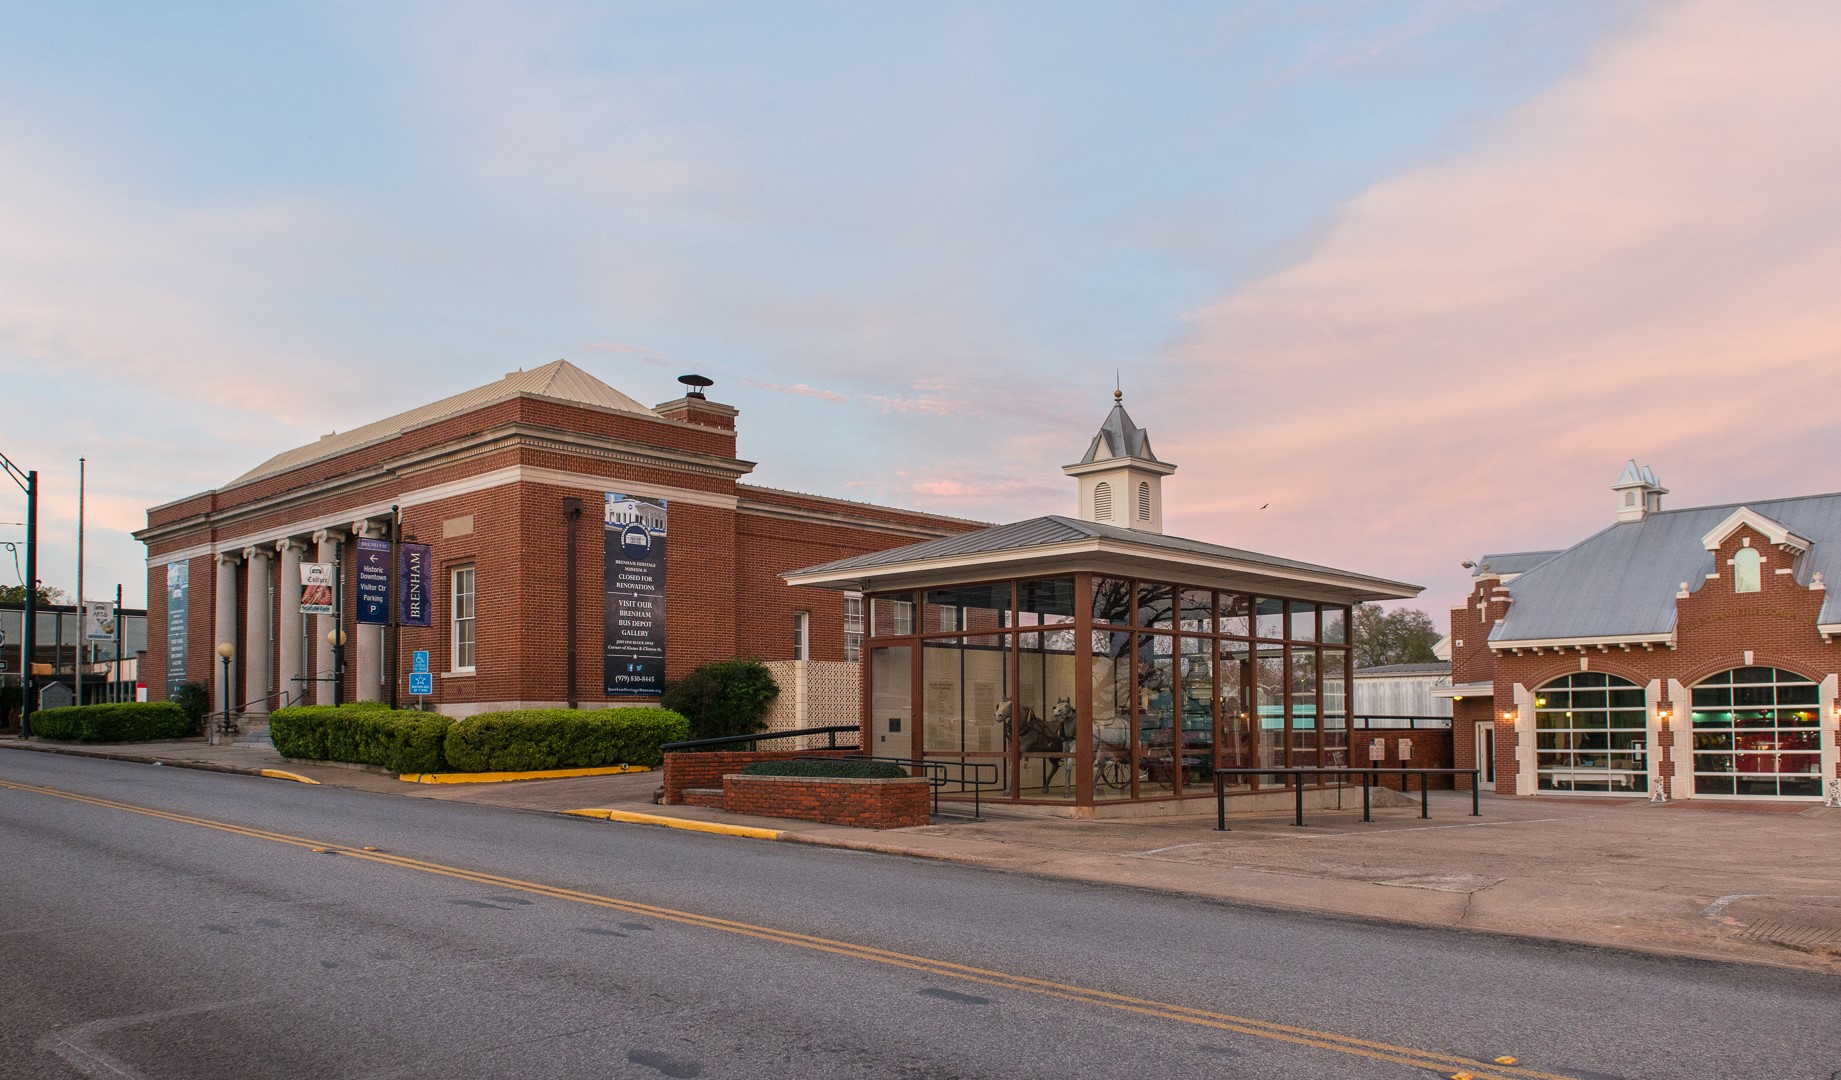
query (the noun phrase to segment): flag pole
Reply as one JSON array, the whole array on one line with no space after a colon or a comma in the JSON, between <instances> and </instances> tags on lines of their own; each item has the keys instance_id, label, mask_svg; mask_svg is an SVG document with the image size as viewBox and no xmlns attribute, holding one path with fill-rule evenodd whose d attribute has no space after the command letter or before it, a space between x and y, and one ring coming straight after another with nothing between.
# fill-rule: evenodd
<instances>
[{"instance_id":1,"label":"flag pole","mask_svg":"<svg viewBox=\"0 0 1841 1080\"><path fill-rule=\"evenodd\" d=\"M77 558L77 590L76 603L78 624L76 638L75 691L75 704L82 705L82 671L87 642L86 628L84 624L86 613L86 603L84 597L84 508L86 459L79 457L79 504Z\"/></svg>"}]
</instances>

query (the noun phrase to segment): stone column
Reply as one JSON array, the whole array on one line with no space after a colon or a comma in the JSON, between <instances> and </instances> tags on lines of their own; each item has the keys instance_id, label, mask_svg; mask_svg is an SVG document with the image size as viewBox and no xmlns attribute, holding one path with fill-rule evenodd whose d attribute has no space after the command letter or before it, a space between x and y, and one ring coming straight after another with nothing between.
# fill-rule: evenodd
<instances>
[{"instance_id":1,"label":"stone column","mask_svg":"<svg viewBox=\"0 0 1841 1080\"><path fill-rule=\"evenodd\" d=\"M354 628L356 651L356 682L355 699L359 701L378 701L382 699L383 647L384 625L372 623L357 623ZM367 520L353 523L354 538L381 538L387 533L381 524ZM349 562L354 574L359 561L354 558Z\"/></svg>"},{"instance_id":2,"label":"stone column","mask_svg":"<svg viewBox=\"0 0 1841 1080\"><path fill-rule=\"evenodd\" d=\"M334 686L331 680L334 675L334 650L328 636L336 627L336 617L331 615L319 615L315 619L316 676L314 700L317 705L332 705L335 699ZM331 563L336 560L345 534L338 530L320 530L313 537L318 546L317 562Z\"/></svg>"},{"instance_id":3,"label":"stone column","mask_svg":"<svg viewBox=\"0 0 1841 1080\"><path fill-rule=\"evenodd\" d=\"M220 719L227 706L234 711L237 705L236 678L240 656L233 657L229 670L228 686L226 686L225 665L217 650L221 644L228 643L240 649L237 622L238 606L236 592L237 567L241 557L230 552L220 552L216 558L215 609L210 652L213 711Z\"/></svg>"},{"instance_id":4,"label":"stone column","mask_svg":"<svg viewBox=\"0 0 1841 1080\"><path fill-rule=\"evenodd\" d=\"M246 711L253 717L266 720L269 710L269 697L273 689L269 684L273 621L270 598L272 555L266 546L253 546L244 550L243 556L249 567L246 585L246 621L241 653L245 684Z\"/></svg>"},{"instance_id":5,"label":"stone column","mask_svg":"<svg viewBox=\"0 0 1841 1080\"><path fill-rule=\"evenodd\" d=\"M306 545L304 541L290 537L275 544L280 560L278 599L277 664L278 684L276 689L290 706L306 702L305 664L302 617L300 613L301 585L299 568Z\"/></svg>"}]
</instances>

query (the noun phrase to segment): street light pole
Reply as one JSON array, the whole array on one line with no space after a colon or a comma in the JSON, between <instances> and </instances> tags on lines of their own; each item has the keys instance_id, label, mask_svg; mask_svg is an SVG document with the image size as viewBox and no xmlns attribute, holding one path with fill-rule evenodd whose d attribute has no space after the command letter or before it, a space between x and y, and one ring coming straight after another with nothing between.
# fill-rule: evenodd
<instances>
[{"instance_id":1,"label":"street light pole","mask_svg":"<svg viewBox=\"0 0 1841 1080\"><path fill-rule=\"evenodd\" d=\"M235 646L229 641L219 642L216 651L222 662L222 691L223 715L219 725L218 734L221 739L237 733L232 719L231 686L230 666L235 652Z\"/></svg>"},{"instance_id":2,"label":"street light pole","mask_svg":"<svg viewBox=\"0 0 1841 1080\"><path fill-rule=\"evenodd\" d=\"M38 478L36 470L24 471L0 453L0 467L27 494L27 523L24 626L21 647L22 700L20 736L25 739L30 736L30 716L35 704L33 662L36 654L37 574L37 530Z\"/></svg>"}]
</instances>

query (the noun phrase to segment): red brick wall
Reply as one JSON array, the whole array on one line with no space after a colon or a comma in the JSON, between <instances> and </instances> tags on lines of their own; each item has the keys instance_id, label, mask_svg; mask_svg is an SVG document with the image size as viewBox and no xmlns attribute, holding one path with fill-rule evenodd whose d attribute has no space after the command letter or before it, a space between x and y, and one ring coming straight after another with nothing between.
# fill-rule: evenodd
<instances>
[{"instance_id":1,"label":"red brick wall","mask_svg":"<svg viewBox=\"0 0 1841 1080\"><path fill-rule=\"evenodd\" d=\"M1386 754L1379 766L1389 768L1453 768L1453 731L1448 729L1357 728L1350 731L1351 744L1350 753L1352 767L1360 767L1370 764L1369 745L1372 740L1381 739ZM1434 776L1430 778L1431 789L1448 790L1455 786L1449 776ZM1401 739L1410 740L1412 752L1410 759L1402 761L1398 754ZM1407 778L1389 777L1382 779L1382 785L1403 789ZM1418 782L1415 777L1410 785L1412 790L1418 790ZM1468 790L1469 782L1466 776L1462 784L1462 790Z\"/></svg>"},{"instance_id":2,"label":"red brick wall","mask_svg":"<svg viewBox=\"0 0 1841 1080\"><path fill-rule=\"evenodd\" d=\"M694 788L717 788L722 786L722 777L736 772L757 761L810 757L858 757L860 750L810 750L673 752L664 755L662 771L664 805L682 804L684 790Z\"/></svg>"},{"instance_id":3,"label":"red brick wall","mask_svg":"<svg viewBox=\"0 0 1841 1080\"><path fill-rule=\"evenodd\" d=\"M723 777L723 810L733 813L788 818L875 829L899 828L925 825L930 822L930 783L924 776L901 779L848 779L754 776L734 774Z\"/></svg>"}]
</instances>

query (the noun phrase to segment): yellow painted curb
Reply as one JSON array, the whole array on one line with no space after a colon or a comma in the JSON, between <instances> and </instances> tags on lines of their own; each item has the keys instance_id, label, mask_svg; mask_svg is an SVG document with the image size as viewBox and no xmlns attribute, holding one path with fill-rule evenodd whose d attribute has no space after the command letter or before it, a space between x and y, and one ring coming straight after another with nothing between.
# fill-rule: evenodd
<instances>
[{"instance_id":1,"label":"yellow painted curb","mask_svg":"<svg viewBox=\"0 0 1841 1080\"><path fill-rule=\"evenodd\" d=\"M399 779L406 782L432 784L489 783L529 780L593 777L651 771L650 767L631 765L618 766L511 772L441 773L407 773L399 775Z\"/></svg>"},{"instance_id":2,"label":"yellow painted curb","mask_svg":"<svg viewBox=\"0 0 1841 1080\"><path fill-rule=\"evenodd\" d=\"M274 769L260 769L260 775L264 777L283 779L311 785L319 785L319 781L291 772Z\"/></svg>"},{"instance_id":3,"label":"yellow painted curb","mask_svg":"<svg viewBox=\"0 0 1841 1080\"><path fill-rule=\"evenodd\" d=\"M715 834L767 840L778 840L783 834L781 830L775 830L607 809L587 808L565 811L565 814L618 822L654 825Z\"/></svg>"}]
</instances>

